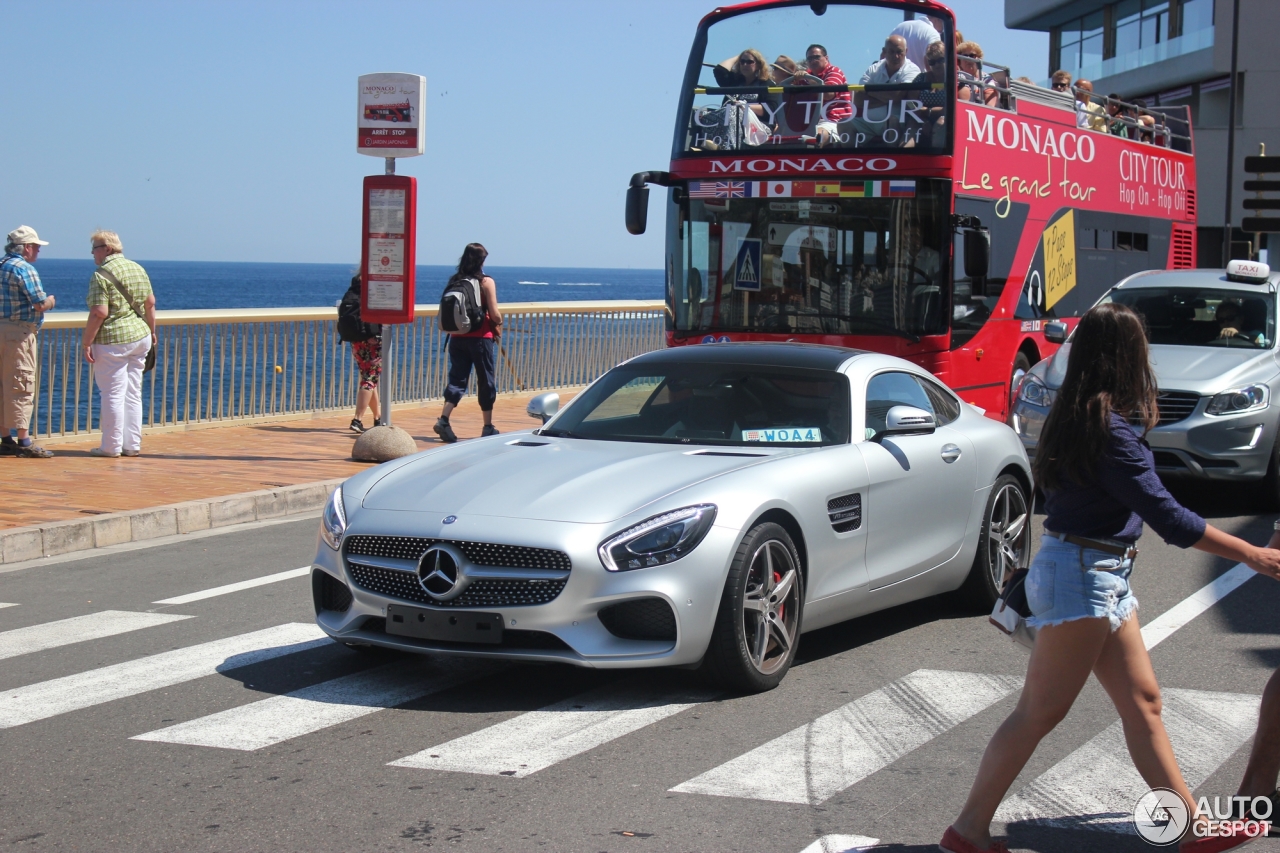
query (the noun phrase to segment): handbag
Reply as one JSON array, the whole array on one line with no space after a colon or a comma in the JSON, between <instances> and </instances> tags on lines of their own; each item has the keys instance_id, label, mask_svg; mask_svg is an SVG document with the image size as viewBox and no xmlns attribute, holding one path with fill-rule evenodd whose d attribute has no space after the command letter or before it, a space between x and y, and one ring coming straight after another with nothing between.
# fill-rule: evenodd
<instances>
[{"instance_id":1,"label":"handbag","mask_svg":"<svg viewBox=\"0 0 1280 853\"><path fill-rule=\"evenodd\" d=\"M115 275L104 266L99 266L96 271L112 284L137 316L145 322L145 315L131 301L128 293ZM147 352L144 363L144 373L151 371L155 368L157 347L153 345Z\"/></svg>"},{"instance_id":2,"label":"handbag","mask_svg":"<svg viewBox=\"0 0 1280 853\"><path fill-rule=\"evenodd\" d=\"M1015 570L1005 581L999 597L989 618L993 625L1012 640L1029 649L1033 648L1036 634L1036 629L1027 625L1026 621L1032 614L1026 598L1025 583L1029 571L1026 567Z\"/></svg>"}]
</instances>

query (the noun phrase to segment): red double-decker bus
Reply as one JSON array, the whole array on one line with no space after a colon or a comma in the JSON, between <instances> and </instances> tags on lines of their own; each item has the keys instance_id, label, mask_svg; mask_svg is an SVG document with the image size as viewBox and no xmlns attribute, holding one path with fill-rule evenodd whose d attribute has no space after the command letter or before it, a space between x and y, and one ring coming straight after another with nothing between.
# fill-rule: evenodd
<instances>
[{"instance_id":1,"label":"red double-decker bus","mask_svg":"<svg viewBox=\"0 0 1280 853\"><path fill-rule=\"evenodd\" d=\"M819 3L764 0L715 10L700 22L685 74L669 170L635 174L627 198L627 226L634 234L644 231L649 183L668 187L666 226L667 344L779 339L860 347L904 357L928 369L993 418L1005 421L1021 372L1056 348L1041 333L1044 320L1077 318L1110 286L1134 270L1195 267L1195 171L1189 114L1184 108L1095 117L1104 129L1078 126L1074 95L1012 81L999 66L956 68L953 12L929 0ZM763 57L772 75L752 78L743 57ZM884 48L894 31L905 34L906 58ZM930 65L923 26L941 30ZM977 100L957 100L957 89L976 94ZM1133 140L1105 130L1124 126ZM843 85L826 64L843 70Z\"/></svg>"}]
</instances>

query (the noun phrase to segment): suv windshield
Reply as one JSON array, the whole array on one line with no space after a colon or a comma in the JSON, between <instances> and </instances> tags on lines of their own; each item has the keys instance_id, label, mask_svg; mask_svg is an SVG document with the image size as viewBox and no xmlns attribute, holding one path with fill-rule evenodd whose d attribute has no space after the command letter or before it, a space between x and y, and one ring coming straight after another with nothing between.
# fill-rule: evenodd
<instances>
[{"instance_id":1,"label":"suv windshield","mask_svg":"<svg viewBox=\"0 0 1280 853\"><path fill-rule=\"evenodd\" d=\"M1143 316L1151 344L1270 349L1275 344L1275 298L1273 294L1250 290L1227 290L1216 288L1160 288L1120 289L1109 294L1102 301L1124 304Z\"/></svg>"},{"instance_id":2,"label":"suv windshield","mask_svg":"<svg viewBox=\"0 0 1280 853\"><path fill-rule=\"evenodd\" d=\"M772 181L768 188L790 197L743 197L741 188L719 194L705 182L691 182L681 224L680 269L674 271L670 320L677 332L746 331L821 334L895 335L911 339L946 332L948 304L946 282L950 249L946 181L934 180L882 180L878 181Z\"/></svg>"},{"instance_id":3,"label":"suv windshield","mask_svg":"<svg viewBox=\"0 0 1280 853\"><path fill-rule=\"evenodd\" d=\"M618 367L606 374L540 433L551 436L605 440L739 446L790 446L812 447L848 443L850 428L850 398L847 378L837 372L807 369L785 369L756 365L669 363Z\"/></svg>"},{"instance_id":4,"label":"suv windshield","mask_svg":"<svg viewBox=\"0 0 1280 853\"><path fill-rule=\"evenodd\" d=\"M751 10L713 23L694 47L694 57L700 64L696 85L683 101L688 124L678 129L676 153L745 150L784 150L810 146L870 151L910 147L926 154L945 150L953 93L950 89L954 66L950 20L939 17L933 19L897 8L826 3ZM930 42L940 45L926 57Z\"/></svg>"}]
</instances>

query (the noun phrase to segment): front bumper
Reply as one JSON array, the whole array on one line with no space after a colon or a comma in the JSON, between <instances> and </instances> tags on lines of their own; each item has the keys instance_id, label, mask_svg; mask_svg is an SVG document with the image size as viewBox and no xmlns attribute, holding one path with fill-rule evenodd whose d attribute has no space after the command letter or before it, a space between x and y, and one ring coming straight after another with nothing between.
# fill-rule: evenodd
<instances>
[{"instance_id":1,"label":"front bumper","mask_svg":"<svg viewBox=\"0 0 1280 853\"><path fill-rule=\"evenodd\" d=\"M695 664L707 649L730 563L740 532L715 526L693 552L676 563L613 574L602 567L595 547L616 529L612 526L493 518L461 519L446 528L438 515L363 510L345 535L411 536L435 539L494 543L560 550L569 555L571 566L563 591L544 604L481 606L470 608L442 607L369 590L359 585L350 569L349 560L318 539L316 560L312 564L318 625L335 640L414 652L531 661L558 662L593 668L630 668ZM505 637L501 646L439 642L386 633L386 608L389 603L456 613L470 610L501 614ZM616 606L643 600L649 603L634 607L652 609L660 600L670 611L675 630L661 639L633 639L608 615L621 612ZM344 593L322 595L326 583L339 582L351 598L344 610L328 608L346 603ZM333 579L314 578L318 571ZM613 607L602 621L601 612ZM416 574L407 578L417 584Z\"/></svg>"},{"instance_id":2,"label":"front bumper","mask_svg":"<svg viewBox=\"0 0 1280 853\"><path fill-rule=\"evenodd\" d=\"M1254 481L1266 476L1276 440L1279 411L1275 406L1235 415L1208 416L1204 412L1210 398L1202 397L1190 415L1178 421L1158 426L1145 436L1153 452L1157 473L1166 476L1229 482ZM1013 426L1023 443L1029 458L1033 458L1048 410L1019 400L1013 410Z\"/></svg>"}]
</instances>

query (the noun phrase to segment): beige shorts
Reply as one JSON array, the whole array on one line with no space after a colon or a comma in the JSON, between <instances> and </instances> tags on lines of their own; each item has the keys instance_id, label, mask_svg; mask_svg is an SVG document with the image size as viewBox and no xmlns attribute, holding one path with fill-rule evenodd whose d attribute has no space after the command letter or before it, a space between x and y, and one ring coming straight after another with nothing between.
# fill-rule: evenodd
<instances>
[{"instance_id":1,"label":"beige shorts","mask_svg":"<svg viewBox=\"0 0 1280 853\"><path fill-rule=\"evenodd\" d=\"M35 387L37 358L37 328L36 324L0 319L0 427L6 436L11 429L28 430L36 391Z\"/></svg>"}]
</instances>

